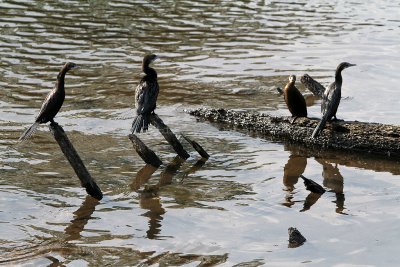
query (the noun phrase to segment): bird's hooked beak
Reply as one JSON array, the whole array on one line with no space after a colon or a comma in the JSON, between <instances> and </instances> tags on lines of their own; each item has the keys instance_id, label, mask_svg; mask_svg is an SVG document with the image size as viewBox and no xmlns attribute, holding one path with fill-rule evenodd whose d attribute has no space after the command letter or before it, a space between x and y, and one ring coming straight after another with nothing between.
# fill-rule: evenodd
<instances>
[{"instance_id":1,"label":"bird's hooked beak","mask_svg":"<svg viewBox=\"0 0 400 267\"><path fill-rule=\"evenodd\" d=\"M70 69L79 69L81 67L77 65L74 66Z\"/></svg>"},{"instance_id":2,"label":"bird's hooked beak","mask_svg":"<svg viewBox=\"0 0 400 267\"><path fill-rule=\"evenodd\" d=\"M356 64L353 64L349 63L348 67L356 66Z\"/></svg>"}]
</instances>

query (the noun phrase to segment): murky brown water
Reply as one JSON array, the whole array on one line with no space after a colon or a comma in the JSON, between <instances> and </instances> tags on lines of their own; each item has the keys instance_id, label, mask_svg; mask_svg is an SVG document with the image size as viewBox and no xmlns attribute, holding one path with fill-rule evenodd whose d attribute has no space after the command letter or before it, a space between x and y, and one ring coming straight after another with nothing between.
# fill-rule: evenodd
<instances>
[{"instance_id":1,"label":"murky brown water","mask_svg":"<svg viewBox=\"0 0 400 267\"><path fill-rule=\"evenodd\" d=\"M400 23L399 17L400 3L392 1L299 1L295 3L263 1L0 1L0 263L15 266L216 266L341 266L360 265L395 266L400 264L398 242L400 211L400 168L398 162L377 159L356 155L310 150L294 145L260 139L256 136L200 121L184 113L183 109L204 106L233 108L288 115L283 100L274 89L285 84L289 74L309 74L325 84L332 82L335 66L342 61L354 62L358 66L344 71L343 99L338 114L341 119L381 122L397 124L399 115ZM140 60L149 51L162 57L156 64L161 89L157 112L176 133L184 133L198 141L213 156L203 164L191 149L191 158L181 163L154 127L141 137L166 163L158 170L144 166L127 137L133 116L134 89L140 77ZM33 122L45 95L52 87L59 69L65 61L73 61L82 67L66 76L67 98L57 120L65 129L105 196L99 203L88 197L46 127L42 126L31 140L18 147L12 146L26 127ZM308 193L297 176L301 173L323 185L328 191L320 197ZM292 226L298 228L308 240L304 246L289 250L287 229ZM319 116L319 100L310 99L310 116ZM160 191L149 192L149 187L160 185Z\"/></svg>"}]
</instances>

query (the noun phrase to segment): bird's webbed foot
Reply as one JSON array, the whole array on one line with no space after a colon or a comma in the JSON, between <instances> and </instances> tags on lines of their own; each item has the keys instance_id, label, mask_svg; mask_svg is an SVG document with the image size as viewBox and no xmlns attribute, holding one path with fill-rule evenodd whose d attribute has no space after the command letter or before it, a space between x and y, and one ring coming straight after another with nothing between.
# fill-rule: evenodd
<instances>
[{"instance_id":1,"label":"bird's webbed foot","mask_svg":"<svg viewBox=\"0 0 400 267\"><path fill-rule=\"evenodd\" d=\"M292 117L292 120L290 122L290 124L295 124L293 123L297 120L298 116L296 116Z\"/></svg>"}]
</instances>

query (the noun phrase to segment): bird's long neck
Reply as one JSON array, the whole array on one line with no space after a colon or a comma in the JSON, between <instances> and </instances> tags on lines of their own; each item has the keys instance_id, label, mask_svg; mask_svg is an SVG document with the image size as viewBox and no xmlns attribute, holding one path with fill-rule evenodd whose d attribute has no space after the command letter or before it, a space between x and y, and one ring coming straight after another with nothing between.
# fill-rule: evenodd
<instances>
[{"instance_id":1,"label":"bird's long neck","mask_svg":"<svg viewBox=\"0 0 400 267\"><path fill-rule=\"evenodd\" d=\"M64 82L65 76L67 72L68 71L66 67L63 67L59 73L57 77L56 88L57 91L64 91Z\"/></svg>"},{"instance_id":2,"label":"bird's long neck","mask_svg":"<svg viewBox=\"0 0 400 267\"><path fill-rule=\"evenodd\" d=\"M156 80L157 76L157 72L147 64L143 64L142 69L142 70L147 76L148 77L155 78Z\"/></svg>"},{"instance_id":3,"label":"bird's long neck","mask_svg":"<svg viewBox=\"0 0 400 267\"><path fill-rule=\"evenodd\" d=\"M342 85L342 81L343 81L341 73L343 69L342 68L338 68L335 73L335 82L336 84L341 86Z\"/></svg>"}]
</instances>

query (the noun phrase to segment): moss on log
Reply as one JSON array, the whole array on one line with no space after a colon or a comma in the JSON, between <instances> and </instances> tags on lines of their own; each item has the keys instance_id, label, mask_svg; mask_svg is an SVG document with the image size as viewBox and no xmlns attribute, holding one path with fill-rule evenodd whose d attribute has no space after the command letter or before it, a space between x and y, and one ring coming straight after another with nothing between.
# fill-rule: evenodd
<instances>
[{"instance_id":1,"label":"moss on log","mask_svg":"<svg viewBox=\"0 0 400 267\"><path fill-rule=\"evenodd\" d=\"M312 118L298 118L295 123L291 124L292 117L278 117L265 114L246 112L239 112L232 110L204 108L186 111L192 115L209 121L226 125L236 128L246 129L254 132L263 137L268 137L279 140L300 143L307 146L319 147L342 150L352 152L359 152L388 157L393 158L400 158L400 126L387 125L376 123L369 123L354 121L338 121L327 124L321 135L314 139L310 137L319 120Z\"/></svg>"}]
</instances>

